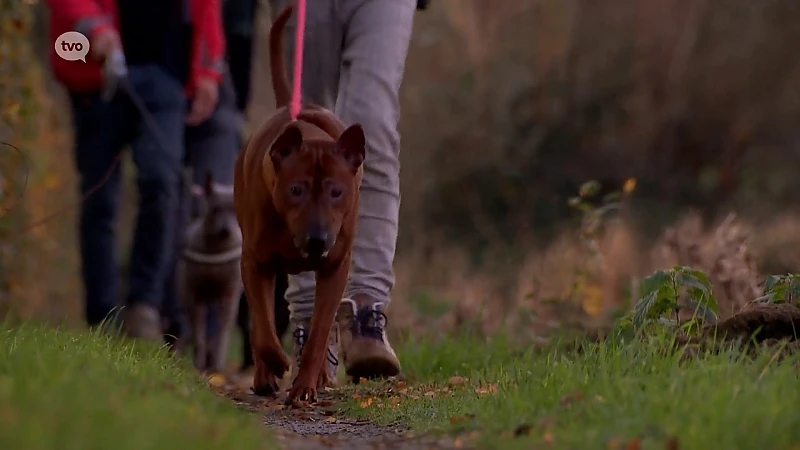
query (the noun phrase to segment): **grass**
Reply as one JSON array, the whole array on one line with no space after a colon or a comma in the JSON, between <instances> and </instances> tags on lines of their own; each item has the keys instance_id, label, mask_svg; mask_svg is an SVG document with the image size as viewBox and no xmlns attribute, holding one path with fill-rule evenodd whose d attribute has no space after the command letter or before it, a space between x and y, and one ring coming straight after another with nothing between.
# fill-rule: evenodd
<instances>
[{"instance_id":1,"label":"grass","mask_svg":"<svg viewBox=\"0 0 800 450\"><path fill-rule=\"evenodd\" d=\"M479 448L527 449L540 447L588 449L633 448L654 449L779 449L800 448L800 396L797 358L791 356L778 362L772 350L750 358L733 351L689 357L666 353L663 339L625 346L611 343L585 344L579 351L516 349L500 338L488 341L466 338L436 342L407 342L397 346L408 384L364 383L354 388L345 413L383 423L402 422L419 431L461 432L461 436L472 436Z\"/></svg>"},{"instance_id":2,"label":"grass","mask_svg":"<svg viewBox=\"0 0 800 450\"><path fill-rule=\"evenodd\" d=\"M214 395L197 375L193 375L184 362L170 357L164 349L126 342L94 333L77 334L28 324L13 328L0 322L0 448L35 450L41 449L78 450L107 449L174 449L184 447L197 450L227 448L274 448L272 440L255 416L238 409L232 404Z\"/></svg>"}]
</instances>

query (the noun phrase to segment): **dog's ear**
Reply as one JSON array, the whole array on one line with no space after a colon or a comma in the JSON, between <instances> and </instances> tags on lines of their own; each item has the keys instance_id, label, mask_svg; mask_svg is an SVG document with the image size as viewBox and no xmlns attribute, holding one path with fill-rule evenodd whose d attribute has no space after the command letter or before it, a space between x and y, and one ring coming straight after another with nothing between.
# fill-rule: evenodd
<instances>
[{"instance_id":1,"label":"dog's ear","mask_svg":"<svg viewBox=\"0 0 800 450\"><path fill-rule=\"evenodd\" d=\"M282 133L273 143L269 153L274 167L278 169L282 161L294 152L301 148L303 141L302 133L299 128L294 124L287 126Z\"/></svg>"},{"instance_id":2,"label":"dog's ear","mask_svg":"<svg viewBox=\"0 0 800 450\"><path fill-rule=\"evenodd\" d=\"M338 153L347 163L355 173L365 160L365 153L366 141L363 129L360 124L354 124L347 128L340 136L336 144L336 149Z\"/></svg>"},{"instance_id":3,"label":"dog's ear","mask_svg":"<svg viewBox=\"0 0 800 450\"><path fill-rule=\"evenodd\" d=\"M213 176L211 171L209 170L206 175L204 186L204 194L206 198L211 198L215 195L214 187Z\"/></svg>"}]
</instances>

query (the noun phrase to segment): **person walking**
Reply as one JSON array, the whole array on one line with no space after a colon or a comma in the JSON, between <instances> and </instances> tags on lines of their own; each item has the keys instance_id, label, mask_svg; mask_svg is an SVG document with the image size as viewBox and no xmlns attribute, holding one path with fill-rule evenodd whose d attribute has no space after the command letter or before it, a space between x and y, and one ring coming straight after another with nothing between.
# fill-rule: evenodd
<instances>
[{"instance_id":1,"label":"person walking","mask_svg":"<svg viewBox=\"0 0 800 450\"><path fill-rule=\"evenodd\" d=\"M74 156L79 178L80 194L84 199L80 207L79 232L81 271L84 290L84 315L89 326L96 327L108 318L122 321L122 330L132 337L164 342L160 311L175 231L181 161L184 155L184 124L200 124L208 118L216 106L223 65L224 41L218 0L46 0L51 13L50 32L53 42L65 31L78 31L88 36L91 50L86 62L63 60L51 49L50 61L55 77L68 90L74 126ZM121 316L112 315L120 299L115 227L121 179L118 157L124 147L129 145L137 169L138 211L131 255L129 285Z\"/></svg>"},{"instance_id":2,"label":"person walking","mask_svg":"<svg viewBox=\"0 0 800 450\"><path fill-rule=\"evenodd\" d=\"M361 123L367 138L367 151L361 188L357 232L353 250L350 280L331 337L326 369L333 379L341 356L348 376L354 379L395 376L400 372L401 365L386 336L387 315L385 311L394 282L393 264L397 235L400 200L399 177L400 138L397 129L399 118L399 93L410 39L415 8L427 6L414 0L308 0L302 86L303 101L320 105L331 110L347 125ZM313 272L289 277L288 297L291 320L296 340L294 353L297 362L309 331L314 302L315 285ZM284 41L287 67L293 67L294 41L296 18L295 13L285 31ZM274 18L291 0L270 0L271 12Z\"/></svg>"}]
</instances>

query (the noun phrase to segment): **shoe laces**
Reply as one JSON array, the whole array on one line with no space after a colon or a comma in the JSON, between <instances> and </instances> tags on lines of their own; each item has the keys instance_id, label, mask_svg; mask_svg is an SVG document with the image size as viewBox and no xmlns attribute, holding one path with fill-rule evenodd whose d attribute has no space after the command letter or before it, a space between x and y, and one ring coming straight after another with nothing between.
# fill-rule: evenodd
<instances>
[{"instance_id":1,"label":"shoe laces","mask_svg":"<svg viewBox=\"0 0 800 450\"><path fill-rule=\"evenodd\" d=\"M297 350L297 361L299 364L302 354L303 348L305 344L308 337L308 333L305 327L297 326L293 333L294 342L296 346ZM328 363L338 367L339 362L337 357L328 344L327 349L327 359Z\"/></svg>"},{"instance_id":2,"label":"shoe laces","mask_svg":"<svg viewBox=\"0 0 800 450\"><path fill-rule=\"evenodd\" d=\"M383 333L388 321L387 316L380 310L374 306L370 308L363 308L357 311L354 323L358 335L370 337L379 340L383 340Z\"/></svg>"}]
</instances>

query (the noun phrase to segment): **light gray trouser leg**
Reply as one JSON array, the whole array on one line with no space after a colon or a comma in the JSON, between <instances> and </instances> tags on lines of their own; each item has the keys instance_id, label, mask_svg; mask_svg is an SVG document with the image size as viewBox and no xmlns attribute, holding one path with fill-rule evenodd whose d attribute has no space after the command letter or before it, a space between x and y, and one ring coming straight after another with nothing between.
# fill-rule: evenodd
<instances>
[{"instance_id":1,"label":"light gray trouser leg","mask_svg":"<svg viewBox=\"0 0 800 450\"><path fill-rule=\"evenodd\" d=\"M359 215L350 278L346 295L364 294L379 301L388 302L394 282L393 264L397 235L400 200L399 177L399 159L400 141L397 129L399 118L399 90L403 75L416 4L416 0L308 0L303 68L302 93L304 102L313 103L332 109L345 124L361 123L367 137L367 151L360 196ZM289 287L286 294L290 304L290 313L294 320L310 320L314 299L314 274L309 272L289 277ZM284 35L287 64L290 80L294 45L295 21L293 15ZM271 0L270 5L273 18L287 4L287 0Z\"/></svg>"}]
</instances>

